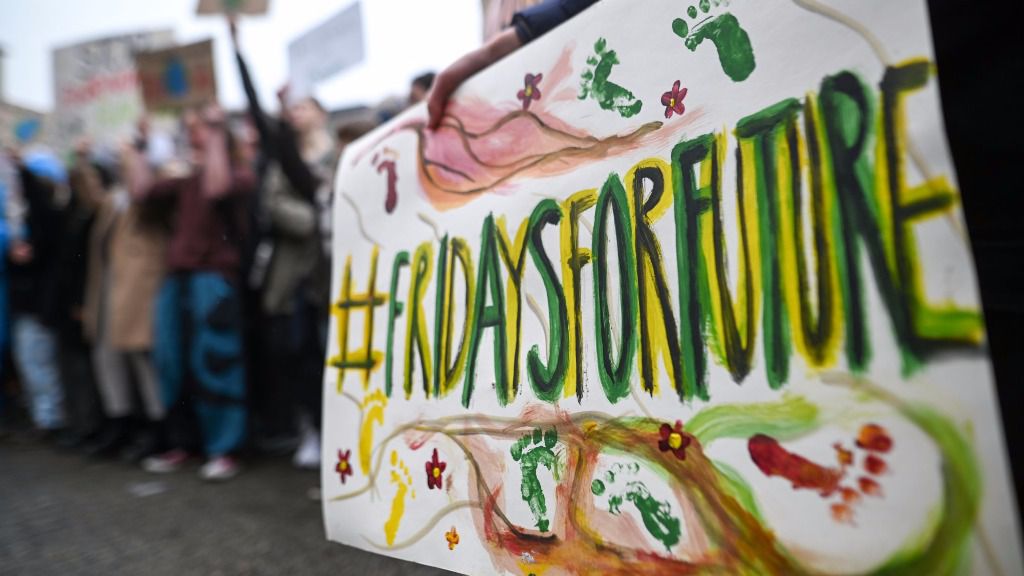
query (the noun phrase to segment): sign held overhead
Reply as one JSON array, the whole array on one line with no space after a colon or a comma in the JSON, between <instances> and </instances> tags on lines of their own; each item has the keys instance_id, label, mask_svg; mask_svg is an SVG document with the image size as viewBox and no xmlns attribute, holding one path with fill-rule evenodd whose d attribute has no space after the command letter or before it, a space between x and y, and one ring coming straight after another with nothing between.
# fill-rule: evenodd
<instances>
[{"instance_id":1,"label":"sign held overhead","mask_svg":"<svg viewBox=\"0 0 1024 576\"><path fill-rule=\"evenodd\" d=\"M200 0L197 6L196 13L200 15L227 14L262 15L267 13L269 6L269 0Z\"/></svg>"},{"instance_id":2,"label":"sign held overhead","mask_svg":"<svg viewBox=\"0 0 1024 576\"><path fill-rule=\"evenodd\" d=\"M153 52L140 53L136 55L136 63L146 109L151 112L159 110L176 110L214 100L217 94L212 52L212 39Z\"/></svg>"},{"instance_id":3,"label":"sign held overhead","mask_svg":"<svg viewBox=\"0 0 1024 576\"><path fill-rule=\"evenodd\" d=\"M293 93L300 97L310 94L314 85L362 62L365 58L363 24L361 3L358 0L331 18L291 42L288 47L290 77Z\"/></svg>"}]
</instances>

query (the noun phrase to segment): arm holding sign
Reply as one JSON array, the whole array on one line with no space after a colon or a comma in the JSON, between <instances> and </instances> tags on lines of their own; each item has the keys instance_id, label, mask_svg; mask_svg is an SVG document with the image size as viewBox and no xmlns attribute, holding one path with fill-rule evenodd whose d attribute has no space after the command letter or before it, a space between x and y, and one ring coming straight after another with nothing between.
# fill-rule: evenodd
<instances>
[{"instance_id":1,"label":"arm holding sign","mask_svg":"<svg viewBox=\"0 0 1024 576\"><path fill-rule=\"evenodd\" d=\"M298 145L298 139L294 129L288 122L287 84L278 93L281 111L281 119L276 126L266 114L259 100L252 78L238 42L238 22L232 15L228 19L230 33L243 85L249 105L249 112L260 138L261 144L261 151L266 159L276 160L289 183L305 198L312 202L319 182L306 165L301 156Z\"/></svg>"},{"instance_id":2,"label":"arm holding sign","mask_svg":"<svg viewBox=\"0 0 1024 576\"><path fill-rule=\"evenodd\" d=\"M205 124L204 128L207 132L205 145L201 151L202 170L200 183L202 192L206 198L215 200L227 196L233 190L232 165L229 155L227 135L224 123L224 112L219 106L211 105L204 110L201 121Z\"/></svg>"},{"instance_id":3,"label":"arm holding sign","mask_svg":"<svg viewBox=\"0 0 1024 576\"><path fill-rule=\"evenodd\" d=\"M548 0L542 3L524 10L514 15L511 27L498 34L483 46L465 55L438 74L428 99L428 126L435 130L440 124L450 95L467 79L521 47L545 34L594 4L598 0Z\"/></svg>"},{"instance_id":4,"label":"arm holding sign","mask_svg":"<svg viewBox=\"0 0 1024 576\"><path fill-rule=\"evenodd\" d=\"M274 155L271 148L276 140L276 137L270 119L265 112L261 104L245 59L240 50L238 39L238 29L237 18L233 15L228 15L228 21L230 36L249 109L249 113L260 139L261 151L267 158Z\"/></svg>"}]
</instances>

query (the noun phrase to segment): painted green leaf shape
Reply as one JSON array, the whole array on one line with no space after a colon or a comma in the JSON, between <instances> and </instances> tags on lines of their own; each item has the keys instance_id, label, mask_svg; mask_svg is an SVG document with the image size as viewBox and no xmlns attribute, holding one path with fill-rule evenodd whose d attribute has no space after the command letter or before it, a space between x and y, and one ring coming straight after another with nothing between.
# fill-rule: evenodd
<instances>
[{"instance_id":1,"label":"painted green leaf shape","mask_svg":"<svg viewBox=\"0 0 1024 576\"><path fill-rule=\"evenodd\" d=\"M723 438L748 438L756 434L765 434L781 440L790 439L812 432L821 425L818 408L802 396L794 395L786 395L781 401L768 403L726 404L704 408L685 424L686 431L693 435L706 447L715 440Z\"/></svg>"},{"instance_id":2,"label":"painted green leaf shape","mask_svg":"<svg viewBox=\"0 0 1024 576\"><path fill-rule=\"evenodd\" d=\"M974 448L951 420L928 407L914 404L899 404L896 408L931 438L937 445L942 457L942 472L944 483L943 500L938 521L911 539L874 573L881 575L956 574L964 570L971 537L979 510L982 491L980 471Z\"/></svg>"}]
</instances>

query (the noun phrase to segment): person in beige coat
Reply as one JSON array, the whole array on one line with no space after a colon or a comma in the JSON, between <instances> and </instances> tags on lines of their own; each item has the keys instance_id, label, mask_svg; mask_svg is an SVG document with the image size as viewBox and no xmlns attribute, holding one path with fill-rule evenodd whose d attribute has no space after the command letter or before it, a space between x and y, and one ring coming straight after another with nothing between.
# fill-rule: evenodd
<instances>
[{"instance_id":1,"label":"person in beige coat","mask_svg":"<svg viewBox=\"0 0 1024 576\"><path fill-rule=\"evenodd\" d=\"M104 195L91 234L83 323L86 336L93 344L93 359L103 407L110 425L91 451L98 454L112 454L121 448L125 460L137 461L160 450L162 425L166 413L151 355L153 346L155 299L164 277L167 235L166 228L146 205L131 200L126 190L118 185ZM134 413L132 385L137 386L145 424L131 443L129 419Z\"/></svg>"}]
</instances>

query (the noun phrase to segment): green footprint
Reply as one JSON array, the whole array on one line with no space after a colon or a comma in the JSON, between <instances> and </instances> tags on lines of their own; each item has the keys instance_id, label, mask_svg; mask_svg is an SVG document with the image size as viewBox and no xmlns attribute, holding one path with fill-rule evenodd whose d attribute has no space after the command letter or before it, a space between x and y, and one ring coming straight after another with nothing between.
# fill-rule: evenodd
<instances>
[{"instance_id":1,"label":"green footprint","mask_svg":"<svg viewBox=\"0 0 1024 576\"><path fill-rule=\"evenodd\" d=\"M717 16L708 16L691 26L684 18L676 18L672 24L673 33L684 39L685 46L692 52L706 39L715 45L723 71L735 82L743 81L752 73L756 65L754 55L748 34L740 25L735 17L731 13L725 12ZM700 11L693 5L688 7L687 14L691 20L696 20L701 13L706 14L711 10L711 0L700 0L699 5ZM716 7L720 2L716 0Z\"/></svg>"},{"instance_id":2,"label":"green footprint","mask_svg":"<svg viewBox=\"0 0 1024 576\"><path fill-rule=\"evenodd\" d=\"M522 475L521 490L522 499L528 504L536 521L536 527L542 532L547 532L549 528L547 505L543 490L537 475L537 466L542 465L548 469L557 481L559 476L558 459L553 450L558 440L557 432L553 429L542 433L541 429L537 428L531 434L527 434L522 437L512 446L510 451L514 460L520 463Z\"/></svg>"},{"instance_id":3,"label":"green footprint","mask_svg":"<svg viewBox=\"0 0 1024 576\"><path fill-rule=\"evenodd\" d=\"M673 516L670 503L666 501L659 501L653 497L648 489L641 481L628 479L639 473L639 465L635 463L623 464L617 463L604 474L604 480L594 479L590 488L595 496L601 496L607 493L609 512L616 515L621 514L621 506L624 501L629 501L636 507L649 534L663 544L667 550L679 542L681 531L679 519ZM613 493L609 491L616 487L621 488Z\"/></svg>"},{"instance_id":4,"label":"green footprint","mask_svg":"<svg viewBox=\"0 0 1024 576\"><path fill-rule=\"evenodd\" d=\"M579 96L580 101L592 97L602 109L615 111L625 118L629 118L639 113L642 107L642 101L635 97L632 92L608 80L614 66L620 63L614 50L608 50L605 38L599 38L594 44L595 54L587 58L587 64L594 68L585 69L581 76L581 90Z\"/></svg>"}]
</instances>

